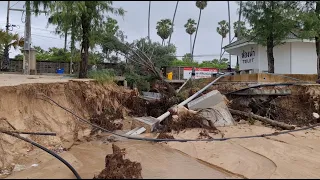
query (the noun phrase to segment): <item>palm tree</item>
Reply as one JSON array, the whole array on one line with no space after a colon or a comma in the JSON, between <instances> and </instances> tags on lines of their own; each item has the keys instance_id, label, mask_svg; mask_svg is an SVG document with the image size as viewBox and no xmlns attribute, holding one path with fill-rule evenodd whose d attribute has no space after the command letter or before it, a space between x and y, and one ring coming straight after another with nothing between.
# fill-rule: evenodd
<instances>
[{"instance_id":1,"label":"palm tree","mask_svg":"<svg viewBox=\"0 0 320 180\"><path fill-rule=\"evenodd\" d=\"M199 9L200 10L199 12L199 16L197 26L195 35L192 49L192 53L191 54L193 59L193 57L194 50L197 34L200 22L202 10L205 8L206 8L207 4L207 1L196 1L196 5Z\"/></svg>"},{"instance_id":2,"label":"palm tree","mask_svg":"<svg viewBox=\"0 0 320 180\"><path fill-rule=\"evenodd\" d=\"M194 27L198 24L194 22L196 21L194 20L190 18L189 18L187 22L184 26L186 28L186 32L189 34L190 38L190 54L192 54L192 36L195 31L196 31L196 27Z\"/></svg>"},{"instance_id":3,"label":"palm tree","mask_svg":"<svg viewBox=\"0 0 320 180\"><path fill-rule=\"evenodd\" d=\"M157 23L156 30L157 28L157 33L162 39L162 45L164 45L164 41L169 38L169 37L172 33L172 23L170 19L163 19L158 22Z\"/></svg>"},{"instance_id":4,"label":"palm tree","mask_svg":"<svg viewBox=\"0 0 320 180\"><path fill-rule=\"evenodd\" d=\"M241 35L243 35L241 32L241 28L242 30L241 25L243 28L245 32L245 25L244 21L242 24L241 21L242 23L241 19L242 5L242 1L240 1L239 8L239 16L237 26L238 24L237 29L237 33L235 33L235 38L236 36L238 41ZM236 67L239 68L239 56L237 56L237 58ZM235 27L234 29L236 29Z\"/></svg>"},{"instance_id":5,"label":"palm tree","mask_svg":"<svg viewBox=\"0 0 320 180\"><path fill-rule=\"evenodd\" d=\"M177 9L179 2L178 0L176 3L176 4L174 13L172 21L172 31L173 33L173 30L174 22L177 10ZM169 39L168 44L170 44L171 40L172 33L171 33Z\"/></svg>"},{"instance_id":6,"label":"palm tree","mask_svg":"<svg viewBox=\"0 0 320 180\"><path fill-rule=\"evenodd\" d=\"M148 37L150 43L150 22L151 8L151 1L149 1L148 15Z\"/></svg>"},{"instance_id":7,"label":"palm tree","mask_svg":"<svg viewBox=\"0 0 320 180\"><path fill-rule=\"evenodd\" d=\"M219 25L216 30L217 31L220 36L221 34L222 39L221 40L221 46L220 55L220 59L218 60L221 60L222 56L222 52L223 40L229 32L229 27L226 21L225 20L221 20L223 21L218 22L218 26Z\"/></svg>"},{"instance_id":8,"label":"palm tree","mask_svg":"<svg viewBox=\"0 0 320 180\"><path fill-rule=\"evenodd\" d=\"M9 51L12 46L15 50L18 47L23 47L24 42L24 38L18 36L20 35L16 34L8 33L4 30L0 29L0 53L2 56L4 52L4 48L8 47ZM9 62L7 58L4 58L2 62L1 68L7 70L9 66Z\"/></svg>"}]
</instances>

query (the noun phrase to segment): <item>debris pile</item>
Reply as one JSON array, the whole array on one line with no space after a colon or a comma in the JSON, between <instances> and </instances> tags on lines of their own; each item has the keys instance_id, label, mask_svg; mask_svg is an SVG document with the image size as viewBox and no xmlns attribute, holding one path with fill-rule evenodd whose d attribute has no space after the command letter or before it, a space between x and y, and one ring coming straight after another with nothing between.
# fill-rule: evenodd
<instances>
[{"instance_id":1,"label":"debris pile","mask_svg":"<svg viewBox=\"0 0 320 180\"><path fill-rule=\"evenodd\" d=\"M124 159L125 153L125 149L121 149L117 146L113 144L112 143L112 147L113 153L106 156L105 161L105 169L101 171L99 175L93 177L95 178L92 179L142 179L142 175L141 174L142 168L140 163L136 162L132 162L128 159Z\"/></svg>"}]
</instances>

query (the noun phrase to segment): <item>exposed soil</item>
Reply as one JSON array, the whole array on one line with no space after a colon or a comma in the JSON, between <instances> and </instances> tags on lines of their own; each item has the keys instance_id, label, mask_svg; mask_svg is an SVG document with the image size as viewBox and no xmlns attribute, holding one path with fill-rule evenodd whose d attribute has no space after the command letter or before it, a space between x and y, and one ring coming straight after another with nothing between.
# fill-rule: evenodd
<instances>
[{"instance_id":1,"label":"exposed soil","mask_svg":"<svg viewBox=\"0 0 320 180\"><path fill-rule=\"evenodd\" d=\"M212 139L214 138L210 136L207 130L202 130L199 134L198 140L199 139Z\"/></svg>"},{"instance_id":2,"label":"exposed soil","mask_svg":"<svg viewBox=\"0 0 320 180\"><path fill-rule=\"evenodd\" d=\"M114 120L121 118L123 118L121 113L118 112L114 113L110 112L111 111L104 110L102 114L98 115L98 114L95 115L90 118L90 122L95 124L108 130L112 131L117 130L121 130L123 125L119 123L115 123Z\"/></svg>"},{"instance_id":3,"label":"exposed soil","mask_svg":"<svg viewBox=\"0 0 320 180\"><path fill-rule=\"evenodd\" d=\"M105 169L101 171L101 173L93 178L94 179L142 179L142 177L141 173L142 169L141 164L137 162L133 162L128 159L124 159L125 153L125 149L121 149L117 146L113 144L112 143L112 147L113 153L106 156L105 159Z\"/></svg>"},{"instance_id":4,"label":"exposed soil","mask_svg":"<svg viewBox=\"0 0 320 180\"><path fill-rule=\"evenodd\" d=\"M167 133L162 132L162 134L161 132L157 138L158 139L173 139L175 138L171 135Z\"/></svg>"},{"instance_id":5,"label":"exposed soil","mask_svg":"<svg viewBox=\"0 0 320 180\"><path fill-rule=\"evenodd\" d=\"M198 115L189 113L184 113L186 114L182 114L177 121L174 121L170 119L164 122L163 124L166 126L164 131L166 132L170 132L174 131L179 132L186 129L195 128L201 128L209 130L218 130L214 127L211 127L204 124L203 121L207 121L206 119Z\"/></svg>"}]
</instances>

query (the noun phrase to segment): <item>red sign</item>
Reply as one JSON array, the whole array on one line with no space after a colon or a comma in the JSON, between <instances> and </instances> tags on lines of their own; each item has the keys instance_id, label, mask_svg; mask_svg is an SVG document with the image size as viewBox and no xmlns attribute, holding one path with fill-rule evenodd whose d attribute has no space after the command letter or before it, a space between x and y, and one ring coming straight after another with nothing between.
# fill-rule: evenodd
<instances>
[{"instance_id":1,"label":"red sign","mask_svg":"<svg viewBox=\"0 0 320 180\"><path fill-rule=\"evenodd\" d=\"M195 68L195 79L205 78L209 78L213 76L211 75L214 74L218 73L218 69L214 68ZM190 78L191 76L192 71L192 67L184 67L184 74L183 78L186 79Z\"/></svg>"}]
</instances>

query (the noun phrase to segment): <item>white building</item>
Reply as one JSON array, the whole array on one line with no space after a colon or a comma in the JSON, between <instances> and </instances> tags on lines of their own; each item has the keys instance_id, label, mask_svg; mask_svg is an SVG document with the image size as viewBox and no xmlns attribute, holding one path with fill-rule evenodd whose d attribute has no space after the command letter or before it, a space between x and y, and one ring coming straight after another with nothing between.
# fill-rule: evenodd
<instances>
[{"instance_id":1,"label":"white building","mask_svg":"<svg viewBox=\"0 0 320 180\"><path fill-rule=\"evenodd\" d=\"M274 54L274 63L275 73L282 74L317 74L317 58L315 45L314 40L310 40L298 38L293 32L288 37L284 42L284 44L276 46L273 50ZM267 51L266 47L262 46L250 41L242 39L234 42L224 47L225 51L226 51L232 55L237 55L239 60L239 70L246 73L256 73L267 72L268 70Z\"/></svg>"}]
</instances>

